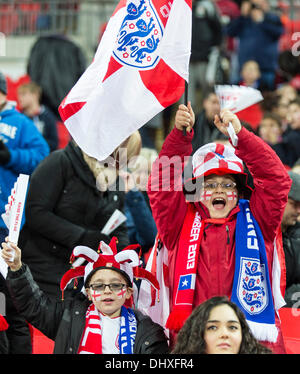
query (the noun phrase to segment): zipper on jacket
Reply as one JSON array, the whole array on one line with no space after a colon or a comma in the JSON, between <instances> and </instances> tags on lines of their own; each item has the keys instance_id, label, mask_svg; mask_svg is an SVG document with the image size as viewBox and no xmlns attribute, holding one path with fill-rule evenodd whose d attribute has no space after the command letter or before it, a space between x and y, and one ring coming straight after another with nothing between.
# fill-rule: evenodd
<instances>
[{"instance_id":1,"label":"zipper on jacket","mask_svg":"<svg viewBox=\"0 0 300 374\"><path fill-rule=\"evenodd\" d=\"M227 239L227 244L230 244L230 240L229 229L228 225L226 225Z\"/></svg>"},{"instance_id":2,"label":"zipper on jacket","mask_svg":"<svg viewBox=\"0 0 300 374\"><path fill-rule=\"evenodd\" d=\"M229 259L229 255L230 249L229 251L230 239L230 234L228 225L227 224L225 228L226 228L227 237L226 244L226 253L225 258L226 264L228 263Z\"/></svg>"}]
</instances>

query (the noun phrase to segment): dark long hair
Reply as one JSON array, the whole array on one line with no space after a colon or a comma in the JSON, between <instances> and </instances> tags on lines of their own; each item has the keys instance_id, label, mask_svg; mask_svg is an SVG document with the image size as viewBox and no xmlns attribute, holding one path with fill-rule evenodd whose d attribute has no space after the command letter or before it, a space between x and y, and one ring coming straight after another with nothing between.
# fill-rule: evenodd
<instances>
[{"instance_id":1,"label":"dark long hair","mask_svg":"<svg viewBox=\"0 0 300 374\"><path fill-rule=\"evenodd\" d=\"M202 354L206 353L206 344L204 338L204 334L207 322L211 311L214 307L225 304L233 309L239 320L242 332L242 340L239 352L239 354L264 354L273 353L268 348L259 343L259 342L252 334L242 311L232 302L226 296L216 296L218 297L213 297L195 308L179 332L177 336L176 344L171 353L176 354Z\"/></svg>"}]
</instances>

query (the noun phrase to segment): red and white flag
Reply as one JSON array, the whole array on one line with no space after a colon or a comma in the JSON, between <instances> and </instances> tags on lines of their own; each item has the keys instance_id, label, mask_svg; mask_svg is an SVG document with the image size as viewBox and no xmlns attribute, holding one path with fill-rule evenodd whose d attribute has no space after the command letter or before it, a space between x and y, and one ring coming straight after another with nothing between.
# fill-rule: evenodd
<instances>
[{"instance_id":1,"label":"red and white flag","mask_svg":"<svg viewBox=\"0 0 300 374\"><path fill-rule=\"evenodd\" d=\"M169 278L168 255L168 251L157 235L155 243L150 253L146 266L146 270L150 271L155 276L158 281L160 286L159 299L156 298L156 293L153 287L146 281L142 279L140 286L137 305L137 308L147 315L150 316L153 321L161 325L165 329L165 333L169 336L169 330L165 326L170 313L169 296L170 293L169 288Z\"/></svg>"},{"instance_id":2,"label":"red and white flag","mask_svg":"<svg viewBox=\"0 0 300 374\"><path fill-rule=\"evenodd\" d=\"M188 70L191 46L192 10L192 0L121 0L109 21L98 48L93 61L60 105L59 112L62 119L71 135L77 143L85 152L101 161L108 157L124 140L166 107L178 101L184 92L185 83L188 79Z\"/></svg>"}]
</instances>

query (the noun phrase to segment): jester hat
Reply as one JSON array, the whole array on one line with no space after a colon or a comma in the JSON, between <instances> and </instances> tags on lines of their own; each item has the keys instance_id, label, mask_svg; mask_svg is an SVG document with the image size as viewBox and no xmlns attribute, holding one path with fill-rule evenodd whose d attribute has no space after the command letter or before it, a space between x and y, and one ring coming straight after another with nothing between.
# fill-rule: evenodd
<instances>
[{"instance_id":1,"label":"jester hat","mask_svg":"<svg viewBox=\"0 0 300 374\"><path fill-rule=\"evenodd\" d=\"M98 252L86 246L78 246L74 248L70 261L73 265L75 260L80 258L84 260L88 261L87 265L81 265L68 270L63 276L60 283L60 288L63 293L69 283L73 280L80 278L84 278L84 286L81 291L86 295L85 287L86 287L93 274L100 269L109 269L119 272L126 280L130 287L134 286L133 279L134 277L144 279L150 283L158 292L160 287L158 282L154 275L140 266L141 262L137 253L134 249L140 248L140 245L130 245L117 253L117 238L114 236L108 246L104 241L100 241Z\"/></svg>"}]
</instances>

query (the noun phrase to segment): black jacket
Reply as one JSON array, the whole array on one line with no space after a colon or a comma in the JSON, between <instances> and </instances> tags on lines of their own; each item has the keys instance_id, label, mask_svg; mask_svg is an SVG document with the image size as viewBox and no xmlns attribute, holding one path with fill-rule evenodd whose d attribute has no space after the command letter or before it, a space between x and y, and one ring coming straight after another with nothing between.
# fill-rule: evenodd
<instances>
[{"instance_id":1,"label":"black jacket","mask_svg":"<svg viewBox=\"0 0 300 374\"><path fill-rule=\"evenodd\" d=\"M12 297L17 308L24 317L34 326L51 339L55 340L54 354L76 354L78 350L82 335L84 331L86 311L90 303L86 297L81 293L72 298L62 301L56 301L52 300L43 293L34 281L27 265L23 264L20 270L16 272L8 271L7 284ZM168 353L168 348L167 339L161 326L153 322L150 318L135 310L137 322L137 330L134 348L134 354L159 354Z\"/></svg>"},{"instance_id":2,"label":"black jacket","mask_svg":"<svg viewBox=\"0 0 300 374\"><path fill-rule=\"evenodd\" d=\"M294 226L290 226L286 232L282 234L283 242L283 248L285 253L286 271L286 285L285 300L287 304L286 307L293 307L293 305L298 308L299 308L300 282L300 223L296 223ZM297 306L294 305L298 300ZM299 293L298 296L294 293Z\"/></svg>"},{"instance_id":3,"label":"black jacket","mask_svg":"<svg viewBox=\"0 0 300 374\"><path fill-rule=\"evenodd\" d=\"M111 237L101 234L101 230L116 209L123 211L124 207L125 193L121 191L109 191L102 193L96 187L95 177L84 160L80 149L72 141L65 149L54 151L45 159L39 165L31 176L25 211L26 222L21 232L19 242L24 262L28 264L33 274L35 280L44 291L56 298L60 295L59 285L62 275L70 268L69 259L73 249L78 245L84 245L97 250L100 240L109 243ZM122 249L129 244L126 225L124 223L111 234L118 237L119 242L118 247Z\"/></svg>"},{"instance_id":4,"label":"black jacket","mask_svg":"<svg viewBox=\"0 0 300 374\"><path fill-rule=\"evenodd\" d=\"M282 140L278 143L272 146L272 147L278 156L281 160L283 164L290 166L288 167L293 167L295 163L300 157L300 129L294 130L289 126L286 131L282 135Z\"/></svg>"},{"instance_id":5,"label":"black jacket","mask_svg":"<svg viewBox=\"0 0 300 374\"><path fill-rule=\"evenodd\" d=\"M6 331L0 331L0 354L8 354L9 352L9 343L7 337Z\"/></svg>"},{"instance_id":6,"label":"black jacket","mask_svg":"<svg viewBox=\"0 0 300 374\"><path fill-rule=\"evenodd\" d=\"M196 119L195 124L193 128L194 132L194 134L192 142L193 149L193 153L195 152L201 147L206 144L214 141L222 137L222 135L218 129L214 125L213 121L209 121L206 116L205 110L203 110L197 115Z\"/></svg>"},{"instance_id":7,"label":"black jacket","mask_svg":"<svg viewBox=\"0 0 300 374\"><path fill-rule=\"evenodd\" d=\"M1 314L3 314L8 324L8 329L4 331L0 331L0 353L19 354L31 354L32 352L31 336L28 324L24 318L18 313L14 305L7 288L5 280L0 273L0 299L1 307L5 310L1 310Z\"/></svg>"}]
</instances>

